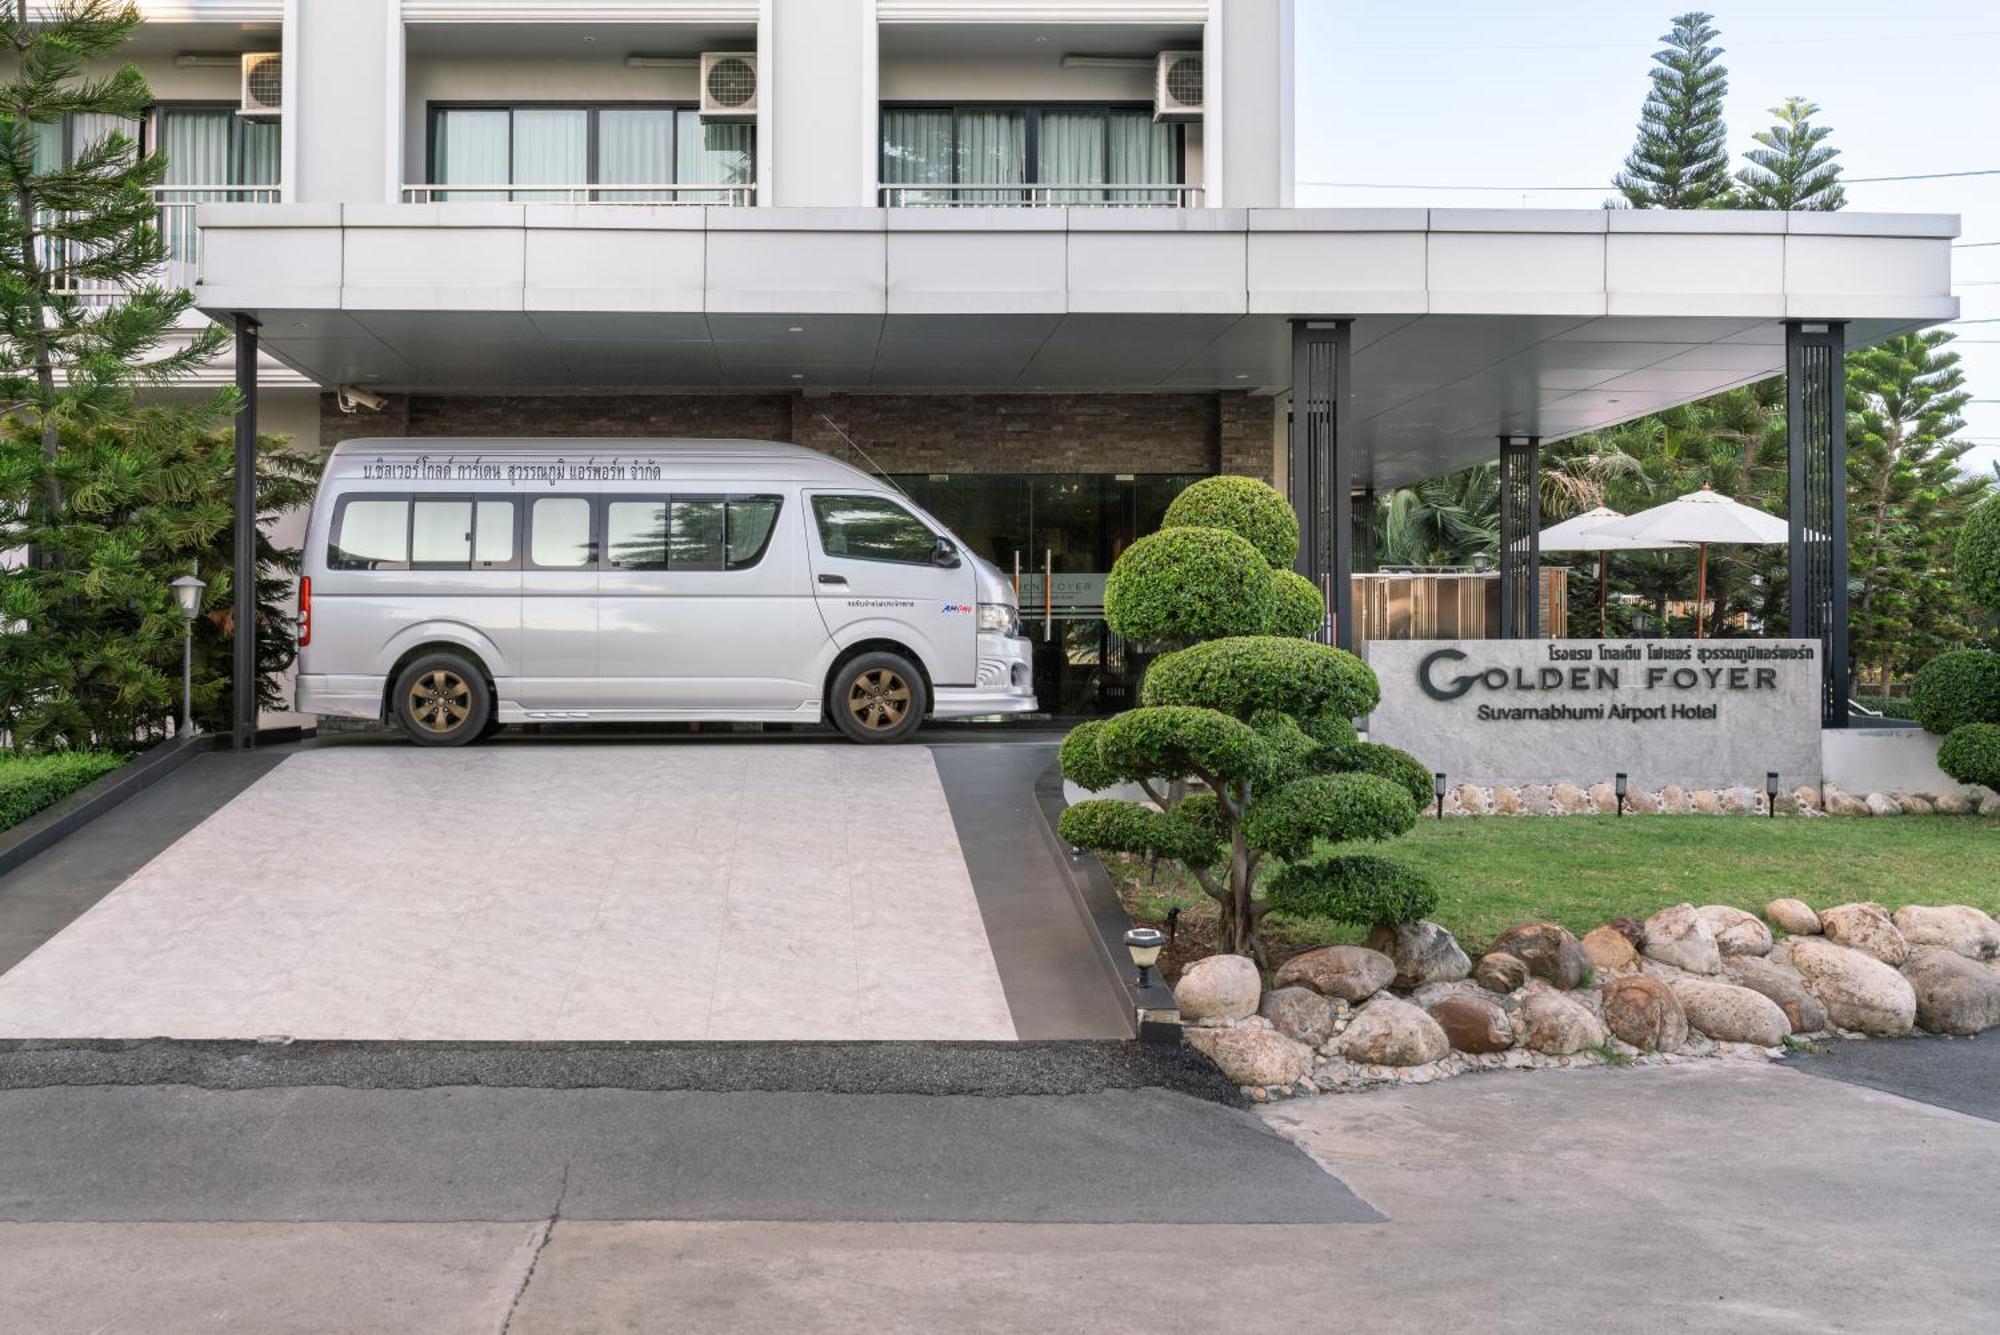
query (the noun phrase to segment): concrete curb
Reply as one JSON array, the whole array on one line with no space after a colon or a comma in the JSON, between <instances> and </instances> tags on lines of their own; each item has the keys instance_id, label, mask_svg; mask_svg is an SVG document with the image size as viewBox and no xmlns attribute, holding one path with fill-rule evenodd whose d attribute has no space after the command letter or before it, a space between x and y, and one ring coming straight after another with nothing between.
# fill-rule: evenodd
<instances>
[{"instance_id":1,"label":"concrete curb","mask_svg":"<svg viewBox=\"0 0 2000 1335\"><path fill-rule=\"evenodd\" d=\"M0 876L7 874L80 828L173 773L197 755L216 749L217 736L205 734L161 743L0 835Z\"/></svg>"}]
</instances>

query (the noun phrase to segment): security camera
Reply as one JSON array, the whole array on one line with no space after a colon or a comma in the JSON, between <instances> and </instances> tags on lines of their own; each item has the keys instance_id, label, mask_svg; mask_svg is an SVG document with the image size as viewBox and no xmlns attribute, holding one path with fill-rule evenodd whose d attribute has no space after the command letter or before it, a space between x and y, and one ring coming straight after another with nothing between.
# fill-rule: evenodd
<instances>
[{"instance_id":1,"label":"security camera","mask_svg":"<svg viewBox=\"0 0 2000 1335\"><path fill-rule=\"evenodd\" d=\"M342 412L352 414L364 408L371 412L379 412L388 406L388 400L382 396L357 386L343 385L336 387L337 402Z\"/></svg>"}]
</instances>

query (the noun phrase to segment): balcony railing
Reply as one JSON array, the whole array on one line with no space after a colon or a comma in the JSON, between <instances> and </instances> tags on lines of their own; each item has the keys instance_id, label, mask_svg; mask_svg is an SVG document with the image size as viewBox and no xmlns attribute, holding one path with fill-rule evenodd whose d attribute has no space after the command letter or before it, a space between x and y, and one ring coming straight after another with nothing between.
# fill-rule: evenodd
<instances>
[{"instance_id":1,"label":"balcony railing","mask_svg":"<svg viewBox=\"0 0 2000 1335\"><path fill-rule=\"evenodd\" d=\"M481 184L408 184L403 187L404 203L481 202L547 202L575 204L716 206L743 207L755 204L757 188L754 183L590 184Z\"/></svg>"},{"instance_id":2,"label":"balcony railing","mask_svg":"<svg viewBox=\"0 0 2000 1335\"><path fill-rule=\"evenodd\" d=\"M192 288L198 283L200 268L200 234L195 222L197 205L208 203L277 203L281 196L278 186L202 185L174 185L153 188L157 209L156 225L166 249L166 263L143 280L171 288ZM73 277L63 291L86 304L105 305L120 299L126 288L105 280ZM55 251L55 243L44 238L42 258L46 267L67 270L74 262Z\"/></svg>"},{"instance_id":3,"label":"balcony railing","mask_svg":"<svg viewBox=\"0 0 2000 1335\"><path fill-rule=\"evenodd\" d=\"M1164 207L1201 208L1205 193L1200 185L1143 183L1127 184L1078 184L1056 183L1011 184L884 184L879 187L881 204L885 207Z\"/></svg>"}]
</instances>

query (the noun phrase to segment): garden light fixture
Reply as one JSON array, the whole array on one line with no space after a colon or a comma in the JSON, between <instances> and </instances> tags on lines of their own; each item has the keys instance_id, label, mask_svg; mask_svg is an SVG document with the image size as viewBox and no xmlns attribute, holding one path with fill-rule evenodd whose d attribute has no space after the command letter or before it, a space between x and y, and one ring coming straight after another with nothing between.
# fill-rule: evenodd
<instances>
[{"instance_id":1,"label":"garden light fixture","mask_svg":"<svg viewBox=\"0 0 2000 1335\"><path fill-rule=\"evenodd\" d=\"M170 584L184 622L183 682L183 707L180 733L183 738L193 735L192 704L192 627L200 610L201 596L206 587L206 582L193 575L184 575L173 580Z\"/></svg>"},{"instance_id":2,"label":"garden light fixture","mask_svg":"<svg viewBox=\"0 0 2000 1335\"><path fill-rule=\"evenodd\" d=\"M1434 772L1433 779L1434 794L1436 799L1436 818L1441 821L1443 817L1443 807L1447 783L1447 777L1445 771Z\"/></svg>"},{"instance_id":3,"label":"garden light fixture","mask_svg":"<svg viewBox=\"0 0 2000 1335\"><path fill-rule=\"evenodd\" d=\"M1620 771L1614 775L1614 788L1617 805L1617 816L1623 817L1628 791L1628 773Z\"/></svg>"},{"instance_id":4,"label":"garden light fixture","mask_svg":"<svg viewBox=\"0 0 2000 1335\"><path fill-rule=\"evenodd\" d=\"M1166 936L1157 929L1143 926L1129 929L1123 937L1132 960L1138 971L1136 984L1141 990L1151 985L1149 973L1166 942Z\"/></svg>"},{"instance_id":5,"label":"garden light fixture","mask_svg":"<svg viewBox=\"0 0 2000 1335\"><path fill-rule=\"evenodd\" d=\"M1779 771L1771 771L1766 774L1767 817L1774 819L1776 814L1776 799L1779 791L1780 779Z\"/></svg>"}]
</instances>

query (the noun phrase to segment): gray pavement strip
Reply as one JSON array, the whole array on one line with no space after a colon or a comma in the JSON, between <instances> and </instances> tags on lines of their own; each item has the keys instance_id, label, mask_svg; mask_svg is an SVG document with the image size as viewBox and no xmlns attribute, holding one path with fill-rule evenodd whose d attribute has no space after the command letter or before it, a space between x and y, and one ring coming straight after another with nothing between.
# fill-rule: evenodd
<instances>
[{"instance_id":1,"label":"gray pavement strip","mask_svg":"<svg viewBox=\"0 0 2000 1335\"><path fill-rule=\"evenodd\" d=\"M1016 1098L458 1088L418 1090L284 1089L209 1091L169 1088L54 1088L0 1092L0 1221L399 1221L651 1219L1264 1224L1378 1222L1381 1217L1297 1148L1246 1113L1159 1090Z\"/></svg>"},{"instance_id":2,"label":"gray pavement strip","mask_svg":"<svg viewBox=\"0 0 2000 1335\"><path fill-rule=\"evenodd\" d=\"M1893 1040L1853 1040L1821 1044L1818 1051L1788 1055L1785 1065L1804 1074L1866 1087L2000 1123L2000 1031L1977 1038L1922 1037Z\"/></svg>"}]
</instances>

